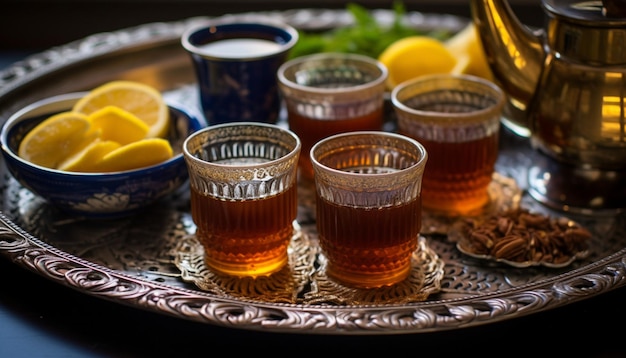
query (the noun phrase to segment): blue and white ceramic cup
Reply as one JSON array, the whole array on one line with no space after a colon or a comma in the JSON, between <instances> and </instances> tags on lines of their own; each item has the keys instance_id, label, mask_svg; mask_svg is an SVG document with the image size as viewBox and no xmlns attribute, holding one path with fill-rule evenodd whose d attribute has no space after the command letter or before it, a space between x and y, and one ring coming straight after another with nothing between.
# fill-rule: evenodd
<instances>
[{"instance_id":1,"label":"blue and white ceramic cup","mask_svg":"<svg viewBox=\"0 0 626 358\"><path fill-rule=\"evenodd\" d=\"M183 34L181 39L182 45L192 58L199 88L200 104L208 125L235 122L257 122L274 123L278 120L281 104L276 75L278 68L286 59L290 50L297 42L299 37L296 29L286 24L263 18L256 20L231 18L226 20L215 20L189 27Z\"/></svg>"}]
</instances>

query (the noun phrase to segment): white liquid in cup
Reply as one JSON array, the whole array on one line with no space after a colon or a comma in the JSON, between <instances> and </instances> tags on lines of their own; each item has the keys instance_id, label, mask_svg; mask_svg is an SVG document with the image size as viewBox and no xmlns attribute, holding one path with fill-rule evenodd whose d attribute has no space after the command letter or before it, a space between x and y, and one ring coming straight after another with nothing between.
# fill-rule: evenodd
<instances>
[{"instance_id":1,"label":"white liquid in cup","mask_svg":"<svg viewBox=\"0 0 626 358\"><path fill-rule=\"evenodd\" d=\"M223 58L249 58L270 55L280 51L282 45L268 40L249 38L241 38L239 39L227 39L209 43L198 47L204 55Z\"/></svg>"}]
</instances>

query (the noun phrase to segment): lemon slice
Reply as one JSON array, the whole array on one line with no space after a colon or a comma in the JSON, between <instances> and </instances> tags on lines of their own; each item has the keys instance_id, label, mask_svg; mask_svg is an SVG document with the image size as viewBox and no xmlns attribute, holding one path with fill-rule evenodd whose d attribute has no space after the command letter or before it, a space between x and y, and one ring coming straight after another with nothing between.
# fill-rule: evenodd
<instances>
[{"instance_id":1,"label":"lemon slice","mask_svg":"<svg viewBox=\"0 0 626 358\"><path fill-rule=\"evenodd\" d=\"M147 138L166 137L169 126L169 112L168 107L159 91L148 85L131 81L111 81L90 91L74 105L73 110L79 112L89 115L108 106L115 106L131 113L148 125L150 129L146 135Z\"/></svg>"},{"instance_id":2,"label":"lemon slice","mask_svg":"<svg viewBox=\"0 0 626 358\"><path fill-rule=\"evenodd\" d=\"M122 146L116 142L108 140L103 141L99 139L96 139L82 150L63 161L58 167L59 170L78 172L93 172L97 171L97 164L102 161L103 157L110 152Z\"/></svg>"},{"instance_id":3,"label":"lemon slice","mask_svg":"<svg viewBox=\"0 0 626 358\"><path fill-rule=\"evenodd\" d=\"M462 54L457 57L457 63L454 68L449 72L452 74L471 74L470 72L471 60L470 56L466 54Z\"/></svg>"},{"instance_id":4,"label":"lemon slice","mask_svg":"<svg viewBox=\"0 0 626 358\"><path fill-rule=\"evenodd\" d=\"M466 27L450 38L443 43L451 53L459 59L464 58L467 63L463 66L457 66L453 72L473 75L481 77L489 80L493 80L493 75L485 55L479 36L478 32L474 23L470 22Z\"/></svg>"},{"instance_id":5,"label":"lemon slice","mask_svg":"<svg viewBox=\"0 0 626 358\"><path fill-rule=\"evenodd\" d=\"M91 131L100 131L100 139L107 141L113 141L123 145L145 138L151 128L136 116L129 112L115 106L106 106L88 115L88 119L91 124Z\"/></svg>"},{"instance_id":6,"label":"lemon slice","mask_svg":"<svg viewBox=\"0 0 626 358\"><path fill-rule=\"evenodd\" d=\"M120 147L106 154L95 166L94 170L101 172L112 172L129 170L141 168L157 164L165 161L169 159L173 156L173 151L170 144L167 140L160 138L147 138Z\"/></svg>"},{"instance_id":7,"label":"lemon slice","mask_svg":"<svg viewBox=\"0 0 626 358\"><path fill-rule=\"evenodd\" d=\"M423 75L442 73L450 73L457 64L457 60L453 54L447 49L443 42L434 38L427 36L417 35L399 39L388 46L380 55L378 60L386 66L389 73L387 81L387 87L390 91L397 85L407 80Z\"/></svg>"},{"instance_id":8,"label":"lemon slice","mask_svg":"<svg viewBox=\"0 0 626 358\"><path fill-rule=\"evenodd\" d=\"M93 140L97 133L87 135L90 129L90 123L86 115L75 112L63 112L51 116L37 125L36 127L29 131L20 143L18 150L18 154L21 158L38 165L55 169L65 158L78 152Z\"/></svg>"}]
</instances>

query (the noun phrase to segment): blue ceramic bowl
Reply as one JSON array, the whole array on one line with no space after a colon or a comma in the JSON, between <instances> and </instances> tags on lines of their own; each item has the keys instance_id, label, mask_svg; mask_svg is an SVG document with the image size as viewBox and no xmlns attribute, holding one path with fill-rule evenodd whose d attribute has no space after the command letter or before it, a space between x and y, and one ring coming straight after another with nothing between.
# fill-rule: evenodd
<instances>
[{"instance_id":1,"label":"blue ceramic bowl","mask_svg":"<svg viewBox=\"0 0 626 358\"><path fill-rule=\"evenodd\" d=\"M165 162L152 166L133 170L108 173L81 173L56 170L33 164L19 157L17 153L20 142L27 132L40 122L53 114L69 110L76 101L87 93L80 92L55 96L38 101L22 109L11 116L2 127L0 138L2 152L7 168L13 177L23 186L44 199L61 210L73 215L89 218L117 218L131 215L173 192L188 180L188 174L182 152L182 143L188 135L205 126L204 122L181 109L169 105L171 122L169 137L175 155Z\"/></svg>"}]
</instances>

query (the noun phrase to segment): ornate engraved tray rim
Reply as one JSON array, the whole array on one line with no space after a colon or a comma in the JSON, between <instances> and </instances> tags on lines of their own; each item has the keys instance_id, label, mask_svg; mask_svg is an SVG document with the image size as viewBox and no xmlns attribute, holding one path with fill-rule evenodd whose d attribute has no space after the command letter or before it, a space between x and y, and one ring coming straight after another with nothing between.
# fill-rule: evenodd
<instances>
[{"instance_id":1,"label":"ornate engraved tray rim","mask_svg":"<svg viewBox=\"0 0 626 358\"><path fill-rule=\"evenodd\" d=\"M588 218L586 222L599 228L598 234L606 235L606 241L597 254L571 267L546 273L540 269L521 271L497 266L476 268L477 263L451 250L452 245L434 236L429 242L449 260L446 273L451 279L442 287L442 291L425 301L403 304L348 305L275 303L220 296L175 283L175 272L167 279L155 279L151 272L134 269L122 270L82 257L83 253L74 253L47 242L30 231L41 217L35 217L11 201L11 196L19 196L6 169L2 169L0 181L0 254L20 266L56 282L93 296L157 313L214 325L252 330L314 334L340 334L358 335L416 333L449 330L491 323L536 313L588 298L625 285L626 259L626 227L623 214L612 218ZM12 112L31 102L52 95L88 89L110 78L142 79L165 91L170 87L189 83L192 79L186 57L178 47L179 36L186 27L198 21L206 21L206 16L176 22L147 24L114 32L99 34L33 55L0 72L0 120L5 121ZM301 9L284 12L269 12L264 15L280 18L302 29L321 29L347 25L351 21L344 10ZM415 26L430 29L443 26L456 32L466 24L465 20L447 15L410 13L408 19ZM505 175L524 178L523 168L529 161L515 149L526 144L518 143L503 154L508 160L499 167ZM456 289L454 285L464 285L460 272L469 267L485 275L476 289ZM537 209L546 210L524 195L521 203ZM380 10L375 16L389 20L390 11ZM153 62L140 65L126 59L131 57ZM81 75L80 81L72 80L74 71ZM30 202L37 199L24 197L15 200ZM513 280L507 285L503 284L503 277ZM226 16L255 16L259 13ZM522 178L519 186L526 186ZM519 138L506 138L514 142Z\"/></svg>"}]
</instances>

